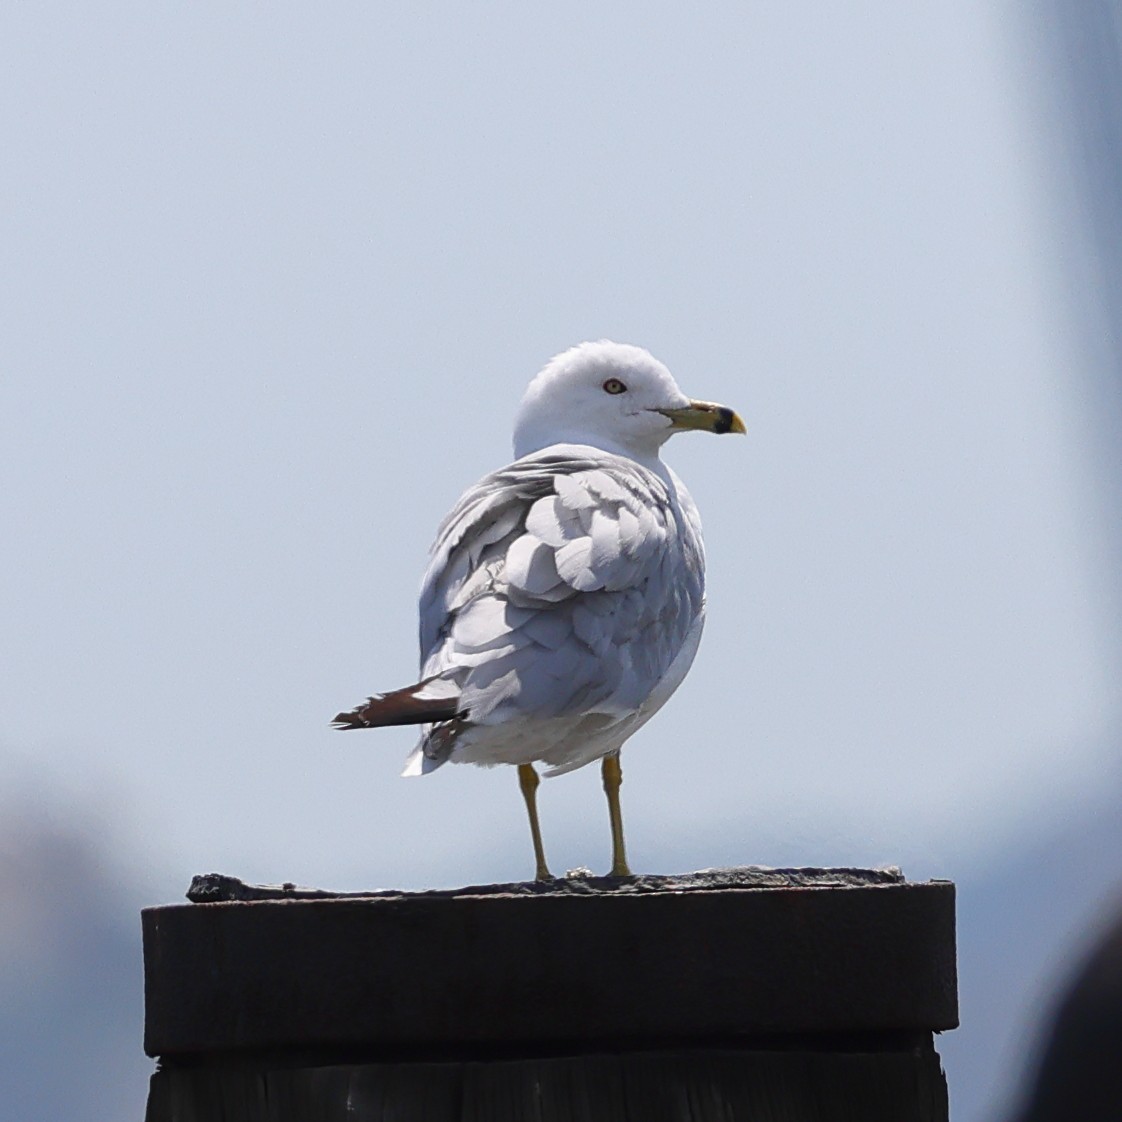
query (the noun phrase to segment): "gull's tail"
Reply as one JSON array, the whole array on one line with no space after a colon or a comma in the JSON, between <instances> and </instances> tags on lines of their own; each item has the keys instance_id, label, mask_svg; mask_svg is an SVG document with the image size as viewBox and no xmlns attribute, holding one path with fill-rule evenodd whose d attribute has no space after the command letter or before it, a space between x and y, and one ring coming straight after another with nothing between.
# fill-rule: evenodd
<instances>
[{"instance_id":1,"label":"gull's tail","mask_svg":"<svg viewBox=\"0 0 1122 1122\"><path fill-rule=\"evenodd\" d=\"M461 708L458 691L449 696L448 691L456 687L441 678L428 678L414 685L368 698L366 703L348 712L339 713L331 720L332 727L343 730L388 726L439 723L465 715Z\"/></svg>"}]
</instances>

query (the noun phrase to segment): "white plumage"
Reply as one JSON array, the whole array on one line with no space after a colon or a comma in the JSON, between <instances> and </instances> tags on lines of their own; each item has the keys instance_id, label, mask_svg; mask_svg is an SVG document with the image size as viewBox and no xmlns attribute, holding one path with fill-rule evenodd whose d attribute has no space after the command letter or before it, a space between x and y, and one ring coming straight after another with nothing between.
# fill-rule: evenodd
<instances>
[{"instance_id":1,"label":"white plumage","mask_svg":"<svg viewBox=\"0 0 1122 1122\"><path fill-rule=\"evenodd\" d=\"M558 356L533 380L524 397L515 427L515 461L479 481L463 495L439 528L420 596L421 681L416 686L371 698L367 705L335 718L342 728L423 721L420 741L406 764L405 775L423 774L447 762L520 765L541 877L544 871L529 764L543 762L552 776L616 754L626 739L656 712L680 684L696 654L705 617L704 554L699 513L683 483L659 458L659 448L675 430L745 431L732 410L686 398L664 366L642 348L606 342L582 344ZM617 803L613 803L614 872L626 872L621 827L616 838Z\"/></svg>"},{"instance_id":2,"label":"white plumage","mask_svg":"<svg viewBox=\"0 0 1122 1122\"><path fill-rule=\"evenodd\" d=\"M704 614L704 558L698 513L685 487L669 472L665 479L631 460L582 445L559 445L524 458L480 481L464 495L441 528L420 597L422 677L452 685L468 718L449 736L442 725L427 726L406 768L407 775L430 770L447 760L488 764L545 762L553 775L582 766L618 748L670 694L659 689L677 660L676 687L696 651Z\"/></svg>"}]
</instances>

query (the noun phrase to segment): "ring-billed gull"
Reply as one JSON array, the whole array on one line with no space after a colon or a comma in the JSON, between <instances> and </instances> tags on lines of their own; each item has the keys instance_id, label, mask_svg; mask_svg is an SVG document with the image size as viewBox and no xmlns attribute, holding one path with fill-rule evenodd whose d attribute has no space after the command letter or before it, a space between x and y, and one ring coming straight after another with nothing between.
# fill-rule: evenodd
<instances>
[{"instance_id":1,"label":"ring-billed gull","mask_svg":"<svg viewBox=\"0 0 1122 1122\"><path fill-rule=\"evenodd\" d=\"M682 481L660 460L660 448L673 433L685 430L745 433L744 424L731 408L685 397L664 365L641 347L602 341L581 344L553 358L531 382L520 404L514 431L514 462L484 478L465 492L438 530L420 595L421 678L416 684L370 698L365 704L334 718L335 728L349 729L406 724L422 725L419 742L407 761L404 775L426 774L446 762L516 765L530 821L538 880L549 878L536 810L537 762L547 764L550 777L600 759L612 830L612 875L628 875L619 802L621 745L665 703L686 675L697 651L705 612L703 541L697 508Z\"/></svg>"}]
</instances>

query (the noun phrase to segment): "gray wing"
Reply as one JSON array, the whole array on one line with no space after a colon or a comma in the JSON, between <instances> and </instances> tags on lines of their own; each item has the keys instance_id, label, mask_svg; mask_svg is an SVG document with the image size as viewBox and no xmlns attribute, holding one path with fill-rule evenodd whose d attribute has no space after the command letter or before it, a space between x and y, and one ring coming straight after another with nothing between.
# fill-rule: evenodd
<instances>
[{"instance_id":1,"label":"gray wing","mask_svg":"<svg viewBox=\"0 0 1122 1122\"><path fill-rule=\"evenodd\" d=\"M672 476L666 481L631 460L574 446L528 457L484 478L464 495L440 528L420 597L422 673L456 683L470 724L499 723L513 715L558 716L577 712L634 713L663 678L701 612L704 594L704 559L696 510L683 486Z\"/></svg>"}]
</instances>

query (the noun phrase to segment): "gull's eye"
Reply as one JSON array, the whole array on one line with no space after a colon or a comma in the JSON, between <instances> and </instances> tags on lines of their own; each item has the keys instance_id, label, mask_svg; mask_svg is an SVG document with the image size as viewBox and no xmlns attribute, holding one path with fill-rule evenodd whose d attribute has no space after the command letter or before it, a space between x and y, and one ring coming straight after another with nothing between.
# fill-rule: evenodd
<instances>
[{"instance_id":1,"label":"gull's eye","mask_svg":"<svg viewBox=\"0 0 1122 1122\"><path fill-rule=\"evenodd\" d=\"M603 384L604 391L610 394L617 395L626 392L627 387L620 379L612 377L606 380Z\"/></svg>"}]
</instances>

